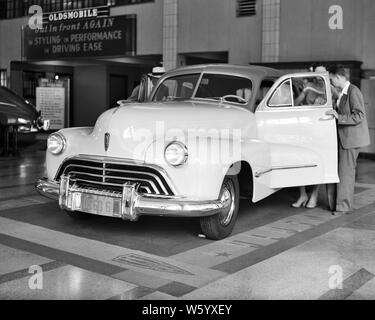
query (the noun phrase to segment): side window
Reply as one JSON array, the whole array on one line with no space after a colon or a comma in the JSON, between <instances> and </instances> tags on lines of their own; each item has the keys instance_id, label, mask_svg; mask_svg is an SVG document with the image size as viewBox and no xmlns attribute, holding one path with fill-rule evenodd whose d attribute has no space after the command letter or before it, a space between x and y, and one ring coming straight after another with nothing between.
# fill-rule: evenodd
<instances>
[{"instance_id":1,"label":"side window","mask_svg":"<svg viewBox=\"0 0 375 320\"><path fill-rule=\"evenodd\" d=\"M323 77L317 76L310 77L296 77L292 79L293 86L294 104L296 106L321 106L327 104L327 95L325 81Z\"/></svg>"},{"instance_id":2,"label":"side window","mask_svg":"<svg viewBox=\"0 0 375 320\"><path fill-rule=\"evenodd\" d=\"M273 107L289 107L293 106L292 97L291 83L291 79L288 79L283 82L276 90L272 95L268 103L268 106Z\"/></svg>"},{"instance_id":3,"label":"side window","mask_svg":"<svg viewBox=\"0 0 375 320\"><path fill-rule=\"evenodd\" d=\"M306 77L295 77L285 80L275 91L268 102L268 107L284 107L313 106L324 106L327 102L326 84L324 78L320 76L308 76Z\"/></svg>"}]
</instances>

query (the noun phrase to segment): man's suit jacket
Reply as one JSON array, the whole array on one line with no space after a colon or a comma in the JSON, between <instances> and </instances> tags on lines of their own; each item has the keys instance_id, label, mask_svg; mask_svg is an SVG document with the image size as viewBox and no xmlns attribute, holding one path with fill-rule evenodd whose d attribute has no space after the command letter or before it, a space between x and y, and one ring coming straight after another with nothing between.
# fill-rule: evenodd
<instances>
[{"instance_id":1,"label":"man's suit jacket","mask_svg":"<svg viewBox=\"0 0 375 320\"><path fill-rule=\"evenodd\" d=\"M351 84L348 90L348 94L342 96L338 109L338 132L339 140L344 149L359 148L367 146L370 144L370 139L368 126L365 109L364 98L359 88Z\"/></svg>"}]
</instances>

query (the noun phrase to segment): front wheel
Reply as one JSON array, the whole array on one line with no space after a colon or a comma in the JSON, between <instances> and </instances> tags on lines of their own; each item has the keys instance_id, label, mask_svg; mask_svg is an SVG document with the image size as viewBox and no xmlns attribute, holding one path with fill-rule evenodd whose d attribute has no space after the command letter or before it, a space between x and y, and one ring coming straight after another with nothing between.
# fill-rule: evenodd
<instances>
[{"instance_id":1,"label":"front wheel","mask_svg":"<svg viewBox=\"0 0 375 320\"><path fill-rule=\"evenodd\" d=\"M239 197L240 195L239 184L237 176L225 176L221 189L219 198L221 201L230 204L220 213L212 216L206 217L202 217L200 220L200 224L203 234L205 234L207 238L214 240L218 240L223 239L230 235L234 227L236 220L239 208Z\"/></svg>"}]
</instances>

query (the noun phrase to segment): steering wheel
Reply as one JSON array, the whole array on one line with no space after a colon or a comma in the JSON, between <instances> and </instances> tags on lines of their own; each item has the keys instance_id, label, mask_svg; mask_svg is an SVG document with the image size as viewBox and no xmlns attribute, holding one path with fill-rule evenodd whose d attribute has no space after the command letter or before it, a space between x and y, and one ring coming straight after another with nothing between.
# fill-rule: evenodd
<instances>
[{"instance_id":1,"label":"steering wheel","mask_svg":"<svg viewBox=\"0 0 375 320\"><path fill-rule=\"evenodd\" d=\"M240 102L245 103L247 103L247 100L239 96L235 95L226 95L222 97L223 100L227 100L228 102L227 98L231 98L236 99Z\"/></svg>"}]
</instances>

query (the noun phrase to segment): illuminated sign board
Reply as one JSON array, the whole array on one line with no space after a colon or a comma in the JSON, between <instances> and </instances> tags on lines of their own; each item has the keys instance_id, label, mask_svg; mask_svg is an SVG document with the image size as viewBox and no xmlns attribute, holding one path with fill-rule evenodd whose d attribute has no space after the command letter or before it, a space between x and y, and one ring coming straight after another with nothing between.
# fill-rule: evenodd
<instances>
[{"instance_id":1,"label":"illuminated sign board","mask_svg":"<svg viewBox=\"0 0 375 320\"><path fill-rule=\"evenodd\" d=\"M110 8L109 6L100 6L102 7L87 8L67 10L65 11L45 13L43 15L43 23L53 22L57 22L73 20L92 18L102 17L109 16Z\"/></svg>"},{"instance_id":2,"label":"illuminated sign board","mask_svg":"<svg viewBox=\"0 0 375 320\"><path fill-rule=\"evenodd\" d=\"M121 16L116 16L100 18L73 20L66 20L62 22L47 23L43 25L43 29L30 29L28 25L23 28L23 58L27 60L51 60L67 58L101 57L134 56L136 53L136 15L123 15Z\"/></svg>"}]
</instances>

